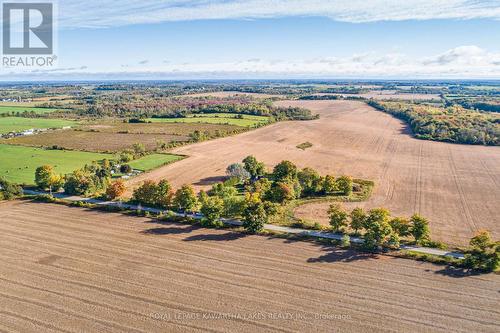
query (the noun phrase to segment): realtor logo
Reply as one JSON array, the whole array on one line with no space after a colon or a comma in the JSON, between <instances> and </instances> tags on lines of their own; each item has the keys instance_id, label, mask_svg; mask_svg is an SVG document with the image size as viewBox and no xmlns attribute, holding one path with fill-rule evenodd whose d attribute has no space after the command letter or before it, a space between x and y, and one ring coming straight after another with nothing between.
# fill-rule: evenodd
<instances>
[{"instance_id":1,"label":"realtor logo","mask_svg":"<svg viewBox=\"0 0 500 333\"><path fill-rule=\"evenodd\" d=\"M3 3L3 55L48 55L53 53L54 31L53 3Z\"/></svg>"}]
</instances>

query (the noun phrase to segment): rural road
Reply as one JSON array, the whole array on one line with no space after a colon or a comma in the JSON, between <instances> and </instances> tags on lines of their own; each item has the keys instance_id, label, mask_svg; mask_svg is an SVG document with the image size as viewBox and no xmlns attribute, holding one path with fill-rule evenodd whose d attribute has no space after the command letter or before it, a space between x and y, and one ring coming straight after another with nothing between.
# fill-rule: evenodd
<instances>
[{"instance_id":1,"label":"rural road","mask_svg":"<svg viewBox=\"0 0 500 333\"><path fill-rule=\"evenodd\" d=\"M69 196L62 193L55 193L53 197L73 202L81 201L82 202L103 206L118 207L133 210L140 210L155 213L165 213L165 210L139 205L129 204L121 202L100 200L96 199L77 196ZM270 224L265 224L263 229L267 230L312 237L336 240L342 240L342 234L329 232L325 232L281 226ZM462 253L437 249L424 247L402 245L399 249L408 250L423 254L427 254L439 256L447 256L462 260L464 256ZM238 220L221 218L221 221L228 225L241 226L242 222ZM24 190L25 194L31 195L48 194L45 192L29 190ZM349 241L359 244L363 243L363 239L355 237L351 237ZM196 219L202 219L202 214L188 214L189 217ZM173 212L178 216L184 216L182 213Z\"/></svg>"}]
</instances>

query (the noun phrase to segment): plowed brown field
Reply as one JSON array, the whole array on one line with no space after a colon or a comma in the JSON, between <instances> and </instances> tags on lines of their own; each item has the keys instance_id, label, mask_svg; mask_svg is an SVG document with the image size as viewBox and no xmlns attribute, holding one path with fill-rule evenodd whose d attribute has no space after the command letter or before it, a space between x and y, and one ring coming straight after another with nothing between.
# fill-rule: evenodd
<instances>
[{"instance_id":1,"label":"plowed brown field","mask_svg":"<svg viewBox=\"0 0 500 333\"><path fill-rule=\"evenodd\" d=\"M147 219L62 206L18 201L0 203L0 331L9 332L313 332L497 332L500 324L499 297L500 280L498 275L467 276L426 263L382 256L378 258L304 242L294 242L257 236L249 236L225 230L210 230L187 225L156 224ZM224 313L216 320L214 313Z\"/></svg>"},{"instance_id":2,"label":"plowed brown field","mask_svg":"<svg viewBox=\"0 0 500 333\"><path fill-rule=\"evenodd\" d=\"M301 167L309 166L317 169L322 173L347 174L376 181L376 187L371 199L361 205L367 208L383 206L400 215L409 215L418 212L430 219L433 238L453 244L464 244L479 229L489 229L495 238L500 238L500 213L499 209L500 187L500 147L489 147L451 144L413 139L408 133L405 124L387 114L377 111L361 102L353 101L284 101L277 104L306 107L322 115L319 120L282 122L239 135L179 148L173 152L190 156L185 160L158 169L131 180L129 185L134 187L145 179L159 179L166 176L176 186L191 182L201 189L224 176L226 165L239 161L251 153L271 167L283 159L291 160ZM326 222L327 203L302 206L296 211L299 217ZM308 141L314 145L304 151L295 147L299 144Z\"/></svg>"}]
</instances>

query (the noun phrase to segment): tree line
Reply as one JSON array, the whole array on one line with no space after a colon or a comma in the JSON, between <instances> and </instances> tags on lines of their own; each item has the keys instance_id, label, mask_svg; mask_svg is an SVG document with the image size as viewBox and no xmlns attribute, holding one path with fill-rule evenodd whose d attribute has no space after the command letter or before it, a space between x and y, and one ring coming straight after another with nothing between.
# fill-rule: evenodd
<instances>
[{"instance_id":1,"label":"tree line","mask_svg":"<svg viewBox=\"0 0 500 333\"><path fill-rule=\"evenodd\" d=\"M145 181L133 191L131 203L180 212L186 215L200 211L202 225L209 227L223 227L222 217L234 217L242 220L244 228L249 232L259 232L283 211L284 204L295 199L329 195L350 196L355 184L349 176L334 177L330 175L320 176L317 171L311 168L298 169L291 161L283 161L274 166L272 172L267 172L265 165L253 156L248 156L239 163L234 163L228 166L226 172L229 177L225 182L214 184L209 191L201 191L197 194L191 185L184 185L177 189L173 188L167 179L163 179L157 182L150 180ZM331 231L343 233L349 243L349 233L364 238L363 249L370 251L377 251L381 249L398 249L402 240L413 240L415 244L423 246L433 246L428 220L416 213L409 218L392 216L388 210L383 208L375 208L365 211L359 207L347 212L339 202L334 202L328 209ZM95 195L113 200L122 196L126 190L125 184L121 178L112 182L110 170L114 167L108 160L88 165L65 176L57 175L51 166L40 166L35 173L35 181L40 188L52 191L63 189L67 194L84 195ZM488 233L483 232L473 238L467 251L463 263L465 267L488 271L497 269L500 261L500 242L493 242ZM0 193L5 197L4 193L9 185L0 180Z\"/></svg>"},{"instance_id":2,"label":"tree line","mask_svg":"<svg viewBox=\"0 0 500 333\"><path fill-rule=\"evenodd\" d=\"M172 98L153 98L145 96L124 94L116 96L98 96L88 97L85 101L84 107L77 113L82 116L102 117L107 116L124 118L129 117L138 119L145 118L183 118L193 114L210 113L227 113L266 116L270 117L276 121L285 120L306 120L318 118L307 109L295 107L284 107L274 106L271 102L255 100L247 96L237 96L221 98L213 97L193 97L187 96Z\"/></svg>"},{"instance_id":3,"label":"tree line","mask_svg":"<svg viewBox=\"0 0 500 333\"><path fill-rule=\"evenodd\" d=\"M447 108L437 107L421 104L417 104L398 102L378 102L371 99L368 104L377 109L388 113L407 122L417 138L438 141L467 144L489 145L500 146L500 118L494 114L465 109L463 107L455 105Z\"/></svg>"}]
</instances>

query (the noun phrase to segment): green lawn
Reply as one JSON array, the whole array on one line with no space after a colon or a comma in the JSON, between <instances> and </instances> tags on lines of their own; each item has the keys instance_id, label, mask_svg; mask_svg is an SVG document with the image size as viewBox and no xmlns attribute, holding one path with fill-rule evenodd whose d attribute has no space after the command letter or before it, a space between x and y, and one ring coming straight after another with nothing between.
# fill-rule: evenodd
<instances>
[{"instance_id":1,"label":"green lawn","mask_svg":"<svg viewBox=\"0 0 500 333\"><path fill-rule=\"evenodd\" d=\"M37 114L43 114L53 112L58 110L60 109L52 108L28 107L29 106L10 106L0 105L0 114L10 113L11 114L13 113L34 112Z\"/></svg>"},{"instance_id":2,"label":"green lawn","mask_svg":"<svg viewBox=\"0 0 500 333\"><path fill-rule=\"evenodd\" d=\"M60 119L33 118L15 117L0 117L0 134L4 134L13 131L21 131L34 128L60 128L66 126L71 126L76 124L75 121Z\"/></svg>"},{"instance_id":3,"label":"green lawn","mask_svg":"<svg viewBox=\"0 0 500 333\"><path fill-rule=\"evenodd\" d=\"M212 114L202 114L190 115L185 118L153 118L147 119L147 121L156 122L181 123L199 123L222 124L226 124L244 127L251 127L257 124L267 123L269 118L264 116L244 115L242 119L237 118L237 114L225 113L214 113Z\"/></svg>"},{"instance_id":4,"label":"green lawn","mask_svg":"<svg viewBox=\"0 0 500 333\"><path fill-rule=\"evenodd\" d=\"M175 162L184 158L185 157L177 155L169 154L151 154L143 157L139 159L132 161L128 164L134 169L142 171L148 171L169 163Z\"/></svg>"},{"instance_id":5,"label":"green lawn","mask_svg":"<svg viewBox=\"0 0 500 333\"><path fill-rule=\"evenodd\" d=\"M0 144L0 177L3 177L10 181L17 183L34 184L34 175L35 169L39 166L48 164L54 166L56 172L63 174L69 173L93 161L100 160L105 158L112 159L114 155L110 154L95 153L75 151L49 150L38 148L19 146Z\"/></svg>"}]
</instances>

